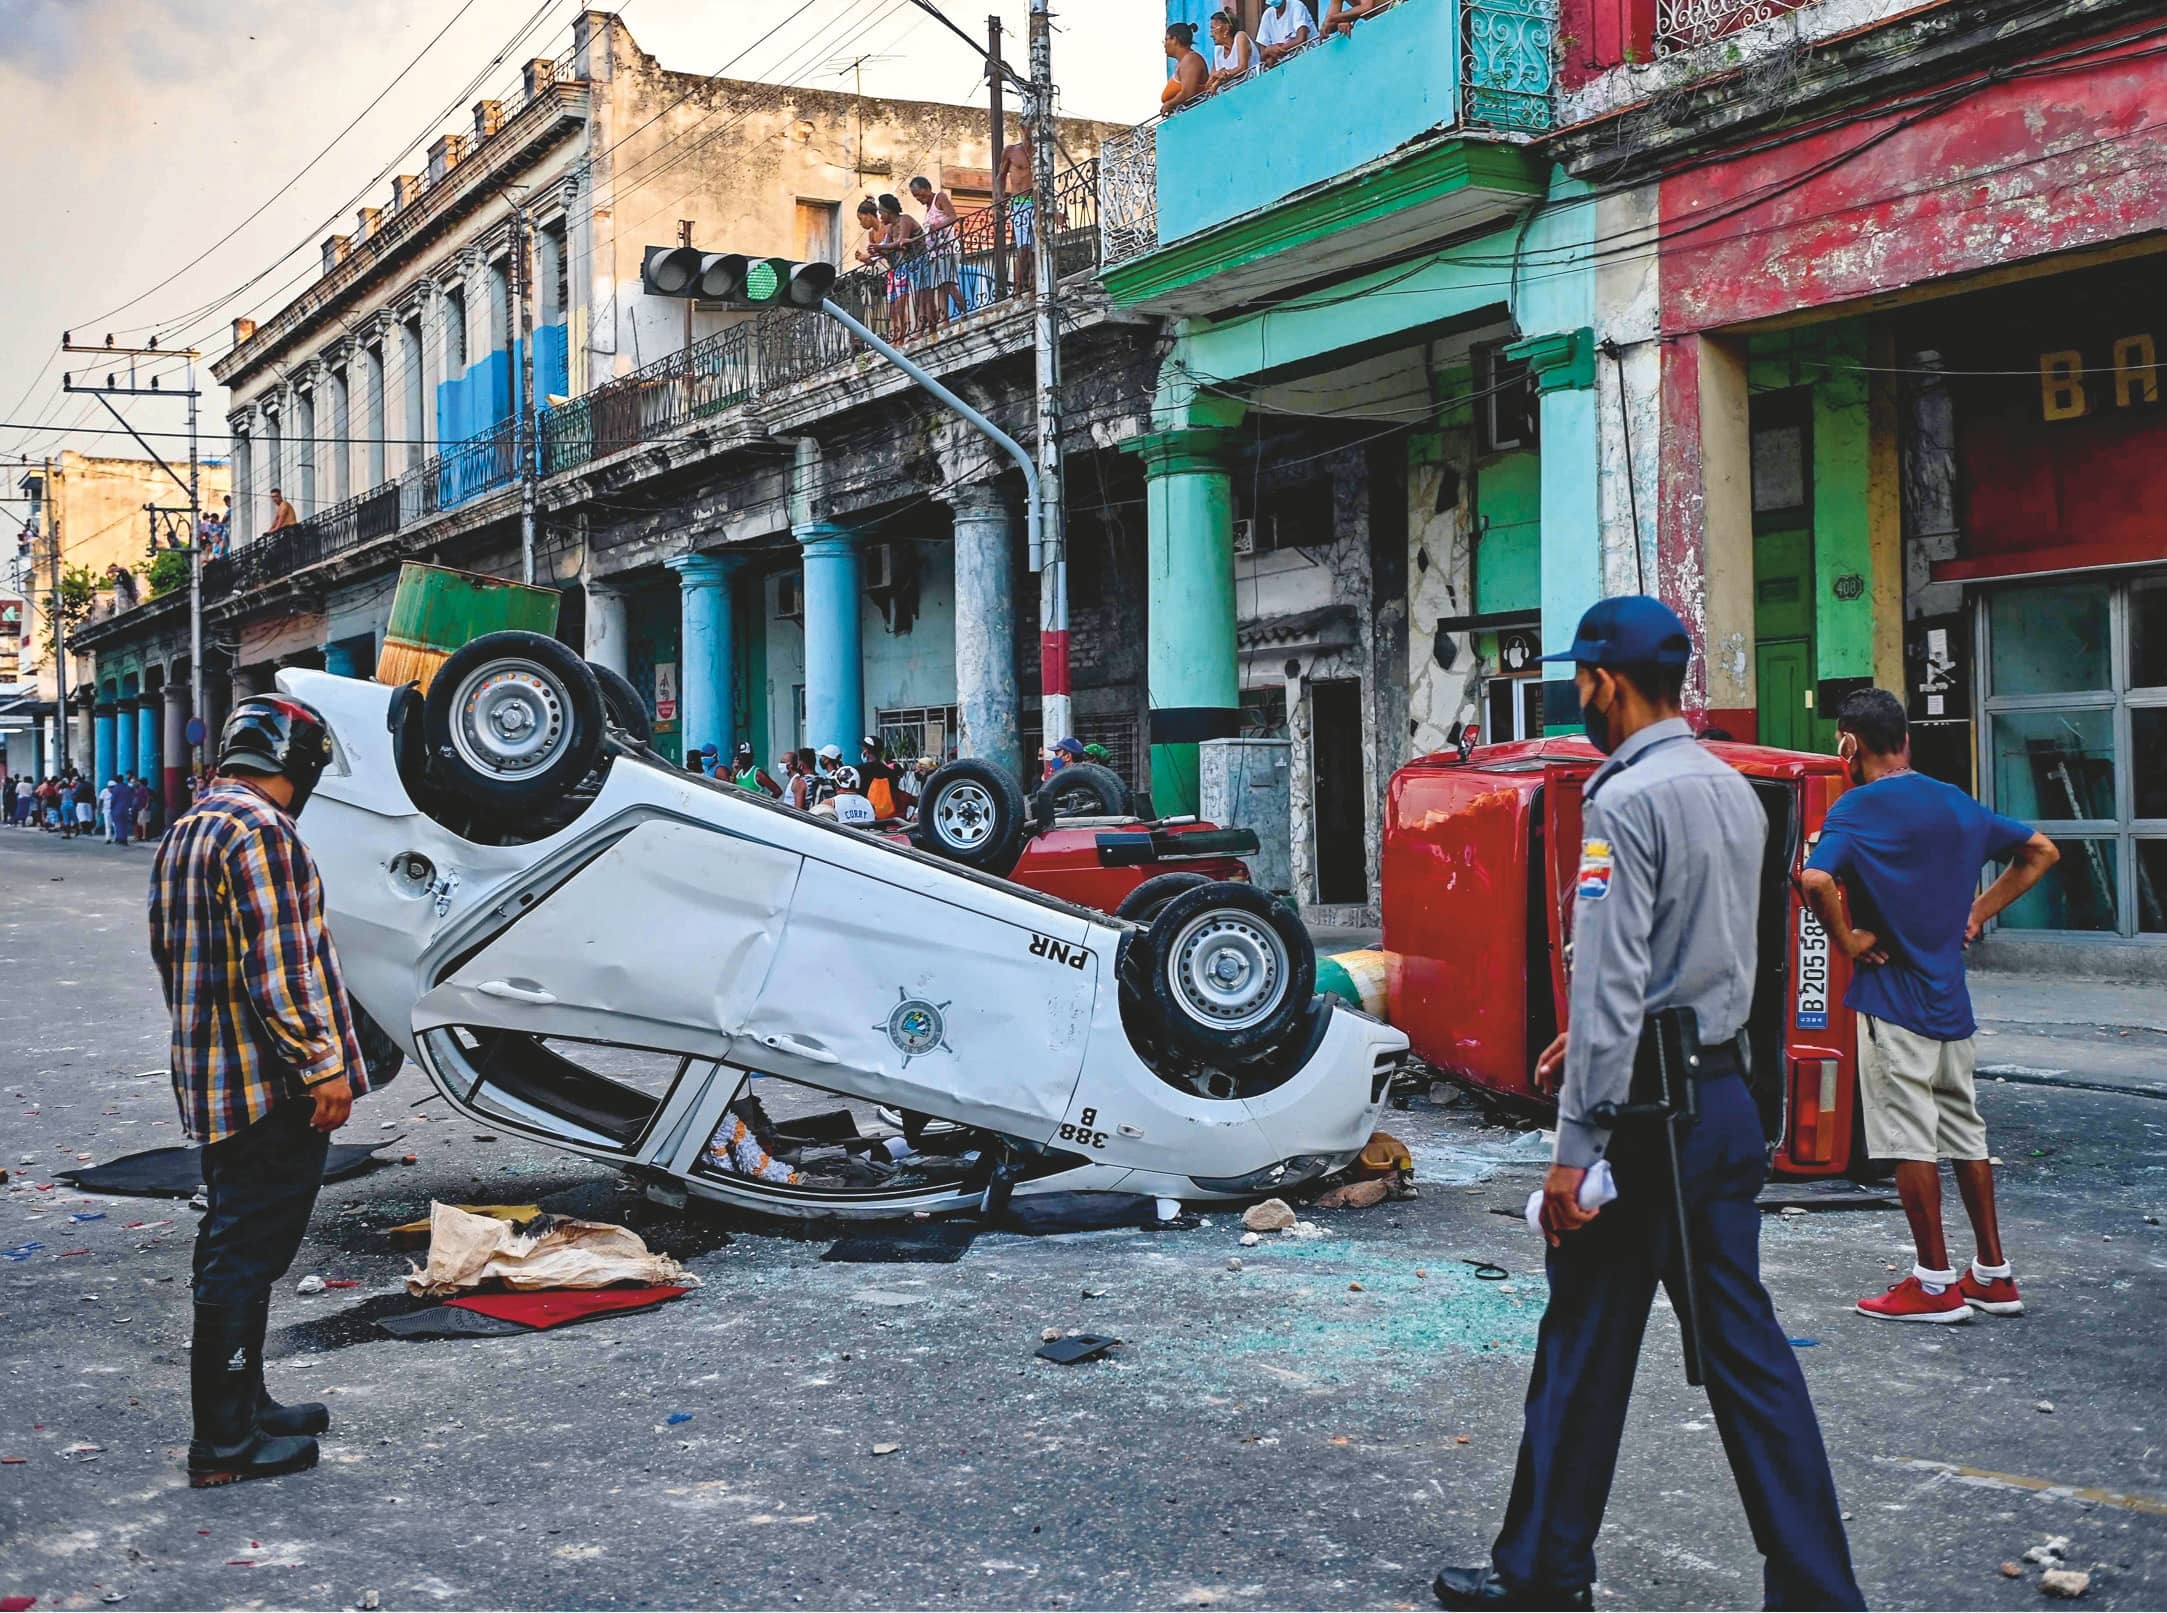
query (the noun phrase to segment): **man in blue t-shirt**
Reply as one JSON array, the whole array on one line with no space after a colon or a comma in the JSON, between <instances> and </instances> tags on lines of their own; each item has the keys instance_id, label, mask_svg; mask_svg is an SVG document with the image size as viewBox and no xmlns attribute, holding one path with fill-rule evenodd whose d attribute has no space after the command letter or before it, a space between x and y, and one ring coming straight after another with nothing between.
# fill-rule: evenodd
<instances>
[{"instance_id":1,"label":"man in blue t-shirt","mask_svg":"<svg viewBox=\"0 0 2167 1613\"><path fill-rule=\"evenodd\" d=\"M1847 696L1838 715L1838 749L1853 786L1830 809L1802 879L1805 897L1854 969L1845 1000L1859 1018L1858 1091L1869 1155L1896 1161L1895 1182L1916 1244L1915 1270L1885 1294L1858 1302L1859 1313L1880 1319L1948 1323L1969 1321L1973 1310L2019 1315L2024 1308L2000 1243L1986 1137L1974 1094L1975 1022L1965 982L1964 949L1990 920L2037 882L2059 857L2053 842L2027 824L1989 811L1961 790L1912 771L1905 709L1887 690L1865 689ZM1977 1255L1961 1279L1950 1265L1942 1226L1940 1158L1949 1158L1977 1243ZM1981 866L2007 857L2009 865L1986 891L1975 895Z\"/></svg>"}]
</instances>

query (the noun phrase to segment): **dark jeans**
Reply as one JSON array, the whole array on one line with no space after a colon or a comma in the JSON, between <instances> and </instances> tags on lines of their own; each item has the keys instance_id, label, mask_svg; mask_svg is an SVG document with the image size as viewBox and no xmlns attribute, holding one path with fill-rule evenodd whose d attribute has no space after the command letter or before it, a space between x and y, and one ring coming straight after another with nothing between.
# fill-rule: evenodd
<instances>
[{"instance_id":1,"label":"dark jeans","mask_svg":"<svg viewBox=\"0 0 2167 1613\"><path fill-rule=\"evenodd\" d=\"M1764 1595L1769 1608L1862 1608L1826 1453L1799 1366L1758 1275L1759 1192L1766 1172L1757 1109L1742 1078L1728 1076L1699 1083L1700 1116L1686 1138L1682 1163L1702 1317L1707 1388L1718 1430L1764 1564ZM1645 1121L1625 1123L1608 1150L1620 1197L1547 1254L1550 1299L1542 1322L1511 1499L1492 1557L1499 1575L1515 1587L1578 1588L1595 1580L1594 1541L1607 1503L1645 1327L1658 1281L1676 1298L1678 1272L1658 1131ZM1661 1370L1682 1370L1668 1356Z\"/></svg>"},{"instance_id":2,"label":"dark jeans","mask_svg":"<svg viewBox=\"0 0 2167 1613\"><path fill-rule=\"evenodd\" d=\"M329 1136L312 1128L313 1101L299 1097L288 1099L244 1131L210 1144L203 1151L203 1168L209 1208L199 1226L194 1259L194 1299L199 1304L243 1306L267 1300L271 1287L288 1271L305 1233L321 1184Z\"/></svg>"}]
</instances>

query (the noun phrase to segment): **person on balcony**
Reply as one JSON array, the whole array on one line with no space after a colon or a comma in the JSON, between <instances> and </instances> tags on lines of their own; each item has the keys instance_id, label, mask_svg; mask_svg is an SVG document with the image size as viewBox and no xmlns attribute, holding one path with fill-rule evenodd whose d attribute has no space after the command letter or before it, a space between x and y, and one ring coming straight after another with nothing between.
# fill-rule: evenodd
<instances>
[{"instance_id":1,"label":"person on balcony","mask_svg":"<svg viewBox=\"0 0 2167 1613\"><path fill-rule=\"evenodd\" d=\"M929 332L947 319L966 311L958 290L959 268L958 214L950 196L922 176L913 178L908 186L911 197L923 211L922 228L926 243L927 281L921 323Z\"/></svg>"},{"instance_id":2,"label":"person on balcony","mask_svg":"<svg viewBox=\"0 0 2167 1613\"><path fill-rule=\"evenodd\" d=\"M887 192L877 198L883 237L881 253L888 265L887 294L891 333L897 337L913 336L926 328L931 312L931 297L926 278L931 266L926 256L924 229L904 211L899 197Z\"/></svg>"},{"instance_id":3,"label":"person on balcony","mask_svg":"<svg viewBox=\"0 0 2167 1613\"><path fill-rule=\"evenodd\" d=\"M1165 36L1165 53L1174 64L1171 76L1162 90L1161 115L1166 115L1192 104L1205 94L1210 71L1209 63L1194 45L1196 30L1194 24L1181 22L1168 25Z\"/></svg>"},{"instance_id":4,"label":"person on balcony","mask_svg":"<svg viewBox=\"0 0 2167 1613\"><path fill-rule=\"evenodd\" d=\"M1305 0L1265 0L1265 7L1256 36L1259 57L1264 68L1269 69L1318 38L1314 17Z\"/></svg>"},{"instance_id":5,"label":"person on balcony","mask_svg":"<svg viewBox=\"0 0 2167 1613\"><path fill-rule=\"evenodd\" d=\"M1213 14L1209 24L1213 43L1212 70L1207 83L1208 92L1215 93L1251 75L1257 68L1256 46L1249 35L1240 28L1238 20L1232 12L1222 11Z\"/></svg>"},{"instance_id":6,"label":"person on balcony","mask_svg":"<svg viewBox=\"0 0 2167 1613\"><path fill-rule=\"evenodd\" d=\"M1035 293L1035 268L1036 198L1031 146L1033 124L1027 114L1023 121L1024 138L1005 147L1001 156L1002 192L1006 199L1010 239L1015 252L1012 279L1017 295L1028 298Z\"/></svg>"},{"instance_id":7,"label":"person on balcony","mask_svg":"<svg viewBox=\"0 0 2167 1613\"><path fill-rule=\"evenodd\" d=\"M872 196L865 196L857 206L856 215L859 226L866 232L866 244L855 253L855 261L862 265L885 267L886 261L880 249L885 239L885 229L877 202Z\"/></svg>"},{"instance_id":8,"label":"person on balcony","mask_svg":"<svg viewBox=\"0 0 2167 1613\"><path fill-rule=\"evenodd\" d=\"M298 525L298 517L292 504L284 496L281 489L275 486L270 491L270 499L274 506L274 514L267 530L271 532Z\"/></svg>"},{"instance_id":9,"label":"person on balcony","mask_svg":"<svg viewBox=\"0 0 2167 1613\"><path fill-rule=\"evenodd\" d=\"M1331 0L1322 28L1323 37L1329 38L1336 33L1351 37L1355 23L1388 8L1394 0Z\"/></svg>"}]
</instances>

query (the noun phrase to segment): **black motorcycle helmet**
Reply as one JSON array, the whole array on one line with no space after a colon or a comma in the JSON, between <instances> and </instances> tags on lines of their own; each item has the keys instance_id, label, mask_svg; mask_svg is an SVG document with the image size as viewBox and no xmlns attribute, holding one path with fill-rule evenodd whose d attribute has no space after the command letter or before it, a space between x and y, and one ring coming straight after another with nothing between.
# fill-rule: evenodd
<instances>
[{"instance_id":1,"label":"black motorcycle helmet","mask_svg":"<svg viewBox=\"0 0 2167 1613\"><path fill-rule=\"evenodd\" d=\"M216 769L222 773L267 775L287 778L295 791L289 811L298 816L334 754L327 724L319 712L307 704L281 695L256 695L235 704L222 729Z\"/></svg>"}]
</instances>

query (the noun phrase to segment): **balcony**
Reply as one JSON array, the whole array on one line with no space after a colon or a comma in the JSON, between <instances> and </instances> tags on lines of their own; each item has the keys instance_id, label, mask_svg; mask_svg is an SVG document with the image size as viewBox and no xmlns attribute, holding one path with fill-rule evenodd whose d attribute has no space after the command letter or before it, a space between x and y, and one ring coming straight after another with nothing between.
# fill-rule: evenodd
<instances>
[{"instance_id":1,"label":"balcony","mask_svg":"<svg viewBox=\"0 0 2167 1613\"><path fill-rule=\"evenodd\" d=\"M1550 127L1555 0L1402 0L1343 36L1326 40L1102 149L1100 202L1107 287L1117 302L1154 312L1197 315L1348 269L1506 217L1542 191L1542 167L1523 147Z\"/></svg>"}]
</instances>

